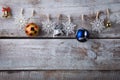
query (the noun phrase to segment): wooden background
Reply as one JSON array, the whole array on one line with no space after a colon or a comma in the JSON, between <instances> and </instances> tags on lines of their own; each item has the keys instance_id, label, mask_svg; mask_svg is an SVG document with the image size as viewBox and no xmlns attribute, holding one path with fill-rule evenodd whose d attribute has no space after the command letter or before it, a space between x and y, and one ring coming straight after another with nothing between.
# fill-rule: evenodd
<instances>
[{"instance_id":1,"label":"wooden background","mask_svg":"<svg viewBox=\"0 0 120 80\"><path fill-rule=\"evenodd\" d=\"M103 0L105 1L97 0L0 0L0 8L5 5L9 6L12 8L12 12L13 16L11 19L4 19L0 18L0 73L0 80L27 80L25 79L34 80L80 80L78 79L85 80L119 80L120 78L119 76L120 72L119 73L120 65L120 28L119 24L116 24L116 20L120 19L117 15L120 15L120 0ZM25 9L25 14L26 18L30 17L32 9L35 9L36 14L32 20L40 26L41 26L41 22L46 20L46 16L45 15L49 13L50 14L53 21L55 21L58 14L62 14L61 20L64 22L68 20L67 19L66 15L70 15L72 16L72 20L77 26L78 29L81 25L80 21L81 23L80 15L83 14L87 15L86 17L86 21L85 28L86 28L90 31L91 35L90 39L88 42L84 43L80 43L75 39L73 35L68 37L63 36L65 37L54 39L52 39L52 35L47 35L43 32L37 37L31 38L26 36L23 29L24 27L20 27L16 25L15 24L15 17L19 16L21 7ZM96 34L95 36L95 33L91 31L91 27L90 22L93 21L96 12L99 11L105 12L108 7L111 11L111 13L110 18L113 24L111 28L109 29L104 30L101 34ZM47 36L50 39L46 39ZM2 14L1 11L0 14Z\"/></svg>"}]
</instances>

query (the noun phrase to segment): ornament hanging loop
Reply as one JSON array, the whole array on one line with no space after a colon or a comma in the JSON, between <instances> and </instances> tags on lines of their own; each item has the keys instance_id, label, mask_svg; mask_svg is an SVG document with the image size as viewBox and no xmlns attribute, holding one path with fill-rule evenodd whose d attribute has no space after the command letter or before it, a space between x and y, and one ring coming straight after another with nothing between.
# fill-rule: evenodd
<instances>
[{"instance_id":1,"label":"ornament hanging loop","mask_svg":"<svg viewBox=\"0 0 120 80\"><path fill-rule=\"evenodd\" d=\"M110 9L107 9L107 18L111 17L110 16Z\"/></svg>"},{"instance_id":2,"label":"ornament hanging loop","mask_svg":"<svg viewBox=\"0 0 120 80\"><path fill-rule=\"evenodd\" d=\"M82 14L81 17L82 21L84 21L84 14Z\"/></svg>"},{"instance_id":3,"label":"ornament hanging loop","mask_svg":"<svg viewBox=\"0 0 120 80\"><path fill-rule=\"evenodd\" d=\"M24 9L22 7L21 10L20 15L23 16L24 14Z\"/></svg>"},{"instance_id":4,"label":"ornament hanging loop","mask_svg":"<svg viewBox=\"0 0 120 80\"><path fill-rule=\"evenodd\" d=\"M28 18L28 21L34 17L35 15L35 10L33 8L32 11L31 17Z\"/></svg>"},{"instance_id":5,"label":"ornament hanging loop","mask_svg":"<svg viewBox=\"0 0 120 80\"><path fill-rule=\"evenodd\" d=\"M32 12L32 16L31 17L35 16L35 10L33 8Z\"/></svg>"},{"instance_id":6,"label":"ornament hanging loop","mask_svg":"<svg viewBox=\"0 0 120 80\"><path fill-rule=\"evenodd\" d=\"M66 16L68 17L68 22L71 23L71 16L70 15Z\"/></svg>"},{"instance_id":7,"label":"ornament hanging loop","mask_svg":"<svg viewBox=\"0 0 120 80\"><path fill-rule=\"evenodd\" d=\"M84 14L82 14L81 17L82 22L82 26L83 28L84 20Z\"/></svg>"},{"instance_id":8,"label":"ornament hanging loop","mask_svg":"<svg viewBox=\"0 0 120 80\"><path fill-rule=\"evenodd\" d=\"M96 16L96 20L99 19L100 12L97 12Z\"/></svg>"},{"instance_id":9,"label":"ornament hanging loop","mask_svg":"<svg viewBox=\"0 0 120 80\"><path fill-rule=\"evenodd\" d=\"M47 21L50 22L50 14L47 14Z\"/></svg>"},{"instance_id":10,"label":"ornament hanging loop","mask_svg":"<svg viewBox=\"0 0 120 80\"><path fill-rule=\"evenodd\" d=\"M62 14L58 14L57 16L57 20L59 23L61 15Z\"/></svg>"}]
</instances>

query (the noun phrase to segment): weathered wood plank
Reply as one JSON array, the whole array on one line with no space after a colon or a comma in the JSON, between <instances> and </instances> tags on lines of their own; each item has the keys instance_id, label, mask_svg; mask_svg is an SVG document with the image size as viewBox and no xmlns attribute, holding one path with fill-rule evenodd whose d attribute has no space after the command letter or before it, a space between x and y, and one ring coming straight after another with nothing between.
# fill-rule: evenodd
<instances>
[{"instance_id":1,"label":"weathered wood plank","mask_svg":"<svg viewBox=\"0 0 120 80\"><path fill-rule=\"evenodd\" d=\"M3 80L27 80L25 79L30 80L119 80L120 78L119 73L120 75L120 71L10 71L6 72L8 71L2 71L4 72L0 72L0 79Z\"/></svg>"},{"instance_id":2,"label":"weathered wood plank","mask_svg":"<svg viewBox=\"0 0 120 80\"><path fill-rule=\"evenodd\" d=\"M19 4L19 6L23 5L24 7L26 5L34 7L33 6L41 7L44 6L48 6L46 7L50 6L52 7L61 6L91 6L96 5L107 4L120 3L120 0L109 0L105 1L97 0L24 0L26 1L20 0L22 1L18 0L9 0L11 1L7 0L3 0L5 1L0 0L0 4L2 5L6 5L4 4L9 5ZM26 4L24 5L22 4Z\"/></svg>"},{"instance_id":3,"label":"weathered wood plank","mask_svg":"<svg viewBox=\"0 0 120 80\"><path fill-rule=\"evenodd\" d=\"M70 69L77 70L75 69L82 70L119 70L120 68L120 40L118 39L94 39L90 40L86 43L80 43L74 39L68 40L62 40L58 39L54 40L48 39L36 39L38 40L33 39L29 40L30 39L0 39L0 70L57 70L55 69L60 70L72 70ZM97 54L97 58L96 56Z\"/></svg>"},{"instance_id":4,"label":"weathered wood plank","mask_svg":"<svg viewBox=\"0 0 120 80\"><path fill-rule=\"evenodd\" d=\"M14 18L7 20L2 20L4 19L0 18L0 24L1 25L0 30L0 37L26 37L25 33L24 32L24 25L23 27L19 27L15 25L15 17L17 17L20 13L20 11L21 7L25 9L25 16L30 18L32 9L35 9L36 13L35 17L31 21L35 22L36 23L40 26L41 26L41 22L46 20L46 19L45 15L49 13L52 17L53 22L54 21L57 19L55 19L58 14L63 14L63 17L60 19L64 21L63 22L67 21L67 19L66 15L72 14L73 21L77 26L78 29L82 27L81 26L80 20L81 22L80 16L81 14L85 14L89 16L89 17L93 17L97 11L101 11L101 9L104 13L106 9L109 8L111 9L111 21L113 21L113 28L112 26L111 30L104 30L101 34L97 35L92 34L91 36L102 38L106 38L108 37L113 38L120 37L120 31L119 24L115 24L116 17L115 16L120 13L120 7L119 9L120 4L120 0L111 0L103 1L103 2L99 0L71 0L50 0L24 0L26 1L20 0L4 0L6 1L0 0L0 6L6 5L10 6L13 10L12 9L13 17ZM88 18L87 22L86 20L85 28L87 28L91 33L95 33L91 31L91 27L89 19L91 19L92 18ZM40 37L52 37L52 35L46 35L46 34L42 32L39 36ZM2 14L1 11L0 14ZM73 36L75 35L70 35ZM19 7L18 5L19 3ZM49 4L48 2L49 1Z\"/></svg>"}]
</instances>

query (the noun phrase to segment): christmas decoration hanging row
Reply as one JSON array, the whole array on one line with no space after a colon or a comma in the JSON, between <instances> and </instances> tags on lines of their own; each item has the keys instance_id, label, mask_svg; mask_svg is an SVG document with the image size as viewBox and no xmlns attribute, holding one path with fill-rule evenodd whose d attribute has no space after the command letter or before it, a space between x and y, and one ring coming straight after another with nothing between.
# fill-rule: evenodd
<instances>
[{"instance_id":1,"label":"christmas decoration hanging row","mask_svg":"<svg viewBox=\"0 0 120 80\"><path fill-rule=\"evenodd\" d=\"M16 25L22 28L23 26L24 28L24 30L27 35L31 37L33 36L37 36L41 30L45 32L47 34L51 34L54 36L52 37L62 36L66 36L75 35L77 40L81 42L86 42L89 38L90 34L88 30L86 28L85 30L84 24L85 20L84 19L84 15L81 16L82 23L79 29L77 30L76 30L77 25L72 22L71 17L70 15L67 16L68 20L69 21L63 22L60 20L61 15L59 14L57 18L57 21L52 21L51 22L50 17L49 13L47 16L47 20L43 22L41 22L42 24L42 26L38 26L35 22L31 21L33 22L29 21L35 16L35 12L34 8L32 11L32 15L28 18L25 18L24 13L24 9L22 8L19 15L16 18L15 16L15 21ZM92 32L93 31L100 33L104 30L104 29L109 28L113 25L112 24L110 20L110 12L108 8L106 12L107 14L106 19L100 19L99 16L100 16L100 12L97 12L95 20L91 23L90 23L92 28ZM3 7L2 10L3 14L2 17L5 18L10 18L12 16L11 12L11 8L9 7Z\"/></svg>"}]
</instances>

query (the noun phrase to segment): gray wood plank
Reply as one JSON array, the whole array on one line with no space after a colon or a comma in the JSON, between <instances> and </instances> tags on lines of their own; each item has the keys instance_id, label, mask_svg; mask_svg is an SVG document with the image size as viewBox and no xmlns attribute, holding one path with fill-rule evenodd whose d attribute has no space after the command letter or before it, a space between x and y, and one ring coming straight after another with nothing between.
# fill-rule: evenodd
<instances>
[{"instance_id":1,"label":"gray wood plank","mask_svg":"<svg viewBox=\"0 0 120 80\"><path fill-rule=\"evenodd\" d=\"M59 6L64 6L62 7L67 6L91 6L95 5L108 4L119 3L120 1L120 0L109 0L105 1L97 0L49 0L51 1L47 0L24 0L26 1L20 0L22 1L18 0L13 0L7 1L9 0L3 0L5 1L0 0L1 5L6 5L4 4L8 5L6 4L10 5L19 4L20 6L24 4L26 4L23 6L27 5L32 7L35 6L40 6L38 7L47 6L48 7L49 6L53 7L54 5L54 7Z\"/></svg>"},{"instance_id":2,"label":"gray wood plank","mask_svg":"<svg viewBox=\"0 0 120 80\"><path fill-rule=\"evenodd\" d=\"M92 39L85 43L80 43L74 39L52 39L54 40L50 39L0 39L0 70L119 70L120 68L120 39Z\"/></svg>"},{"instance_id":3,"label":"gray wood plank","mask_svg":"<svg viewBox=\"0 0 120 80\"><path fill-rule=\"evenodd\" d=\"M11 7L12 9L13 18L7 20L0 18L0 26L1 24L0 31L0 37L26 37L25 33L24 32L24 26L22 27L18 27L20 26L15 25L15 17L17 17L20 13L20 11L21 7L25 9L25 15L27 19L29 16L30 18L32 9L35 9L36 13L35 17L30 21L32 21L36 23L41 27L41 22L46 20L46 16L45 15L49 13L52 17L52 20L55 21L58 14L63 14L63 17L60 19L64 22L68 20L67 19L66 15L71 15L73 19L73 24L74 22L77 26L77 29L81 28L81 21L80 16L81 14L85 14L88 15L84 28L88 29L92 35L90 35L94 37L105 38L109 38L107 37L113 38L120 37L120 31L119 24L116 24L115 21L119 18L115 16L118 14L120 14L120 0L109 0L105 1L95 0L50 0L52 1L46 0L11 0L0 0L0 6L7 5ZM111 29L109 31L108 29L104 30L101 34L94 35L95 33L91 31L91 27L90 23L94 16L95 16L94 12L95 13L98 11L103 11L105 14L105 12L107 8L110 8L111 10L111 20L113 23L113 25ZM40 37L52 37L52 35L47 35L47 34L42 32L39 36ZM70 36L74 37L74 35L72 35ZM2 14L1 11L0 14Z\"/></svg>"},{"instance_id":4,"label":"gray wood plank","mask_svg":"<svg viewBox=\"0 0 120 80\"><path fill-rule=\"evenodd\" d=\"M120 75L120 71L1 71L0 74L0 79L3 80L27 80L25 79L30 80L119 80L120 78L119 73Z\"/></svg>"}]
</instances>

